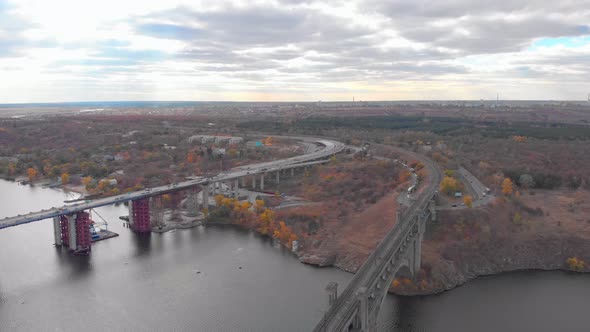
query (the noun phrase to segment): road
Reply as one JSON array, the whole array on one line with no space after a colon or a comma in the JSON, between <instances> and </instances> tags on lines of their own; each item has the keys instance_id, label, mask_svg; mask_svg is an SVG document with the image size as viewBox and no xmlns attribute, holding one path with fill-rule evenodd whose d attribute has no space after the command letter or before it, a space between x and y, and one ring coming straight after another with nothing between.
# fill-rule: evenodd
<instances>
[{"instance_id":1,"label":"road","mask_svg":"<svg viewBox=\"0 0 590 332\"><path fill-rule=\"evenodd\" d=\"M71 214L82 211L103 206L155 196L159 196L167 193L190 188L203 184L233 180L245 176L266 173L296 167L315 164L315 160L326 158L334 154L341 152L344 148L344 144L333 140L325 139L316 139L308 137L288 137L299 139L304 142L317 144L324 147L320 149L307 154L274 161L253 164L236 168L229 171L223 172L211 177L199 178L173 184L165 185L120 195L97 199L71 205L66 205L45 210L34 212L24 215L9 217L0 220L0 229L37 221L67 214Z\"/></svg>"},{"instance_id":2,"label":"road","mask_svg":"<svg viewBox=\"0 0 590 332\"><path fill-rule=\"evenodd\" d=\"M473 197L473 202L472 207L477 207L485 205L490 203L494 201L495 197L493 193L488 193L487 188L481 181L466 169L460 166L457 171L458 178L464 183L467 193ZM463 204L462 200L458 203L450 203L443 206L436 208L440 210L451 209L463 209L468 207ZM454 208L451 204L457 205Z\"/></svg>"}]
</instances>

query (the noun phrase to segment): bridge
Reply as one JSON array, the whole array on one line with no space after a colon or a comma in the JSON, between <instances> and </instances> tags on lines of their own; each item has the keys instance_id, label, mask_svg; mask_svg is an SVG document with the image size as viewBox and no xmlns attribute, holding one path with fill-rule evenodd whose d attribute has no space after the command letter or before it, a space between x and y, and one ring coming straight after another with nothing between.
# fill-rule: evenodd
<instances>
[{"instance_id":1,"label":"bridge","mask_svg":"<svg viewBox=\"0 0 590 332\"><path fill-rule=\"evenodd\" d=\"M149 203L151 198L174 192L200 187L202 194L201 205L203 209L208 209L210 201L209 191L213 190L213 196L223 182L233 191L237 191L240 178L244 187L246 177L252 177L252 187L256 188L256 177L259 176L259 188L264 191L264 178L271 173L276 173L276 179L278 183L281 172L291 170L291 176L294 169L313 165L328 162L327 158L342 151L345 147L342 143L327 139L318 139L306 137L290 137L309 143L314 143L322 148L310 153L274 161L252 164L235 168L229 171L220 173L211 177L199 177L186 181L161 186L109 197L91 200L85 202L33 212L27 214L4 218L0 220L0 229L53 218L55 245L64 245L76 252L89 252L91 243L90 234L91 220L87 211L98 207L120 203L129 202L129 221L132 229L138 232L151 232L151 225Z\"/></svg>"},{"instance_id":2,"label":"bridge","mask_svg":"<svg viewBox=\"0 0 590 332\"><path fill-rule=\"evenodd\" d=\"M434 199L436 188L442 177L441 172L431 160L425 158L421 158L428 169L431 178L428 186L414 203L403 213L398 213L396 223L360 268L339 297L337 293L337 284L331 283L326 289L329 293L329 303L330 307L315 328L313 332L330 332L351 331L368 332L375 331L380 308L393 280L400 269L406 267L412 275L420 271L421 259L421 244L427 220L436 218Z\"/></svg>"}]
</instances>

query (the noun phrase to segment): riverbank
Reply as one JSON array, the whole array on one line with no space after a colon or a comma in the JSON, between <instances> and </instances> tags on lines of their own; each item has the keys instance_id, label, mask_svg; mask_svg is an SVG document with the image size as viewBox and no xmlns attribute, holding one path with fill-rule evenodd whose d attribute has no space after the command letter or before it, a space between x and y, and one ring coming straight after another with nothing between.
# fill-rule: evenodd
<instances>
[{"instance_id":1,"label":"riverbank","mask_svg":"<svg viewBox=\"0 0 590 332\"><path fill-rule=\"evenodd\" d=\"M422 268L419 274L411 279L398 279L391 288L394 293L402 295L424 295L438 293L455 288L477 277L524 270L562 270L580 272L590 272L590 220L586 217L590 207L590 193L583 191L568 193L567 197L576 197L575 200L564 200L564 194L556 191L546 191L533 194L523 194L520 198L506 199L501 198L493 205L476 209L467 209L460 211L439 211L437 220L428 224L422 248Z\"/></svg>"}]
</instances>

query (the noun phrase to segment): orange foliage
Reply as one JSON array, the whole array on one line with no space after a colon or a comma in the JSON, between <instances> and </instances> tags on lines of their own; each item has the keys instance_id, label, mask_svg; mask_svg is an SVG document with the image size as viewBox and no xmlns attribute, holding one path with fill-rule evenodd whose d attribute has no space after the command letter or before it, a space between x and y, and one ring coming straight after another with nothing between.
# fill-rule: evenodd
<instances>
[{"instance_id":1,"label":"orange foliage","mask_svg":"<svg viewBox=\"0 0 590 332\"><path fill-rule=\"evenodd\" d=\"M505 178L502 183L502 193L507 196L511 195L513 192L513 183L510 178Z\"/></svg>"},{"instance_id":2,"label":"orange foliage","mask_svg":"<svg viewBox=\"0 0 590 332\"><path fill-rule=\"evenodd\" d=\"M38 173L36 169L34 168L28 168L27 170L27 174L29 181L33 181L37 176Z\"/></svg>"},{"instance_id":3,"label":"orange foliage","mask_svg":"<svg viewBox=\"0 0 590 332\"><path fill-rule=\"evenodd\" d=\"M88 186L92 181L92 177L88 176L81 178L81 180L82 184L86 186Z\"/></svg>"},{"instance_id":4,"label":"orange foliage","mask_svg":"<svg viewBox=\"0 0 590 332\"><path fill-rule=\"evenodd\" d=\"M472 207L473 203L473 197L470 195L465 195L463 199L464 203L464 204L470 208Z\"/></svg>"}]
</instances>

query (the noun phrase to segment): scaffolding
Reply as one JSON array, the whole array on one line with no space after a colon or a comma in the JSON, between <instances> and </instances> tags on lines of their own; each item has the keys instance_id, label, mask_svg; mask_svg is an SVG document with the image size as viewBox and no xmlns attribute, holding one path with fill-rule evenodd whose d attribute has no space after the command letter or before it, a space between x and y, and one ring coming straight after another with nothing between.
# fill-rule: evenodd
<instances>
[{"instance_id":1,"label":"scaffolding","mask_svg":"<svg viewBox=\"0 0 590 332\"><path fill-rule=\"evenodd\" d=\"M150 213L149 198L145 198L141 199L132 201L133 221L131 225L134 231L142 233L151 231L150 217Z\"/></svg>"}]
</instances>

